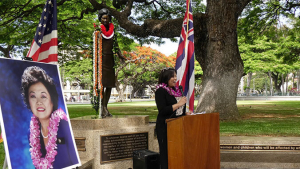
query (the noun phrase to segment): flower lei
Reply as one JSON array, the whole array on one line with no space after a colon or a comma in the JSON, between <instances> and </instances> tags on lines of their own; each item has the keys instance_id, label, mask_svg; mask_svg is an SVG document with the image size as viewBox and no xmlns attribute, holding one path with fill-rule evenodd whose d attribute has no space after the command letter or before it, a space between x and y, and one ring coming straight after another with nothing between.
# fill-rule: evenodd
<instances>
[{"instance_id":1,"label":"flower lei","mask_svg":"<svg viewBox=\"0 0 300 169\"><path fill-rule=\"evenodd\" d=\"M109 30L107 31L105 26L102 24L100 26L102 32L102 36L106 39L111 39L113 37L114 33L114 27L113 23L109 23Z\"/></svg>"},{"instance_id":2,"label":"flower lei","mask_svg":"<svg viewBox=\"0 0 300 169\"><path fill-rule=\"evenodd\" d=\"M48 128L48 139L49 137L48 143L45 148L46 148L46 153L47 151L45 158L41 158L42 154L40 150L41 149L40 140L40 124L37 117L34 114L31 118L30 127L30 137L29 139L31 148L29 150L31 154L31 158L34 166L36 167L34 168L40 169L53 168L52 164L54 161L57 154L57 150L56 152L57 146L56 142L57 138L57 134L59 123L61 119L68 120L66 115L62 109L57 110L51 114L50 120Z\"/></svg>"},{"instance_id":3,"label":"flower lei","mask_svg":"<svg viewBox=\"0 0 300 169\"><path fill-rule=\"evenodd\" d=\"M166 87L168 86L164 83L160 83L162 84L158 84L156 87L156 90L160 88L162 88L166 90L169 94L175 97L179 97L182 96L182 95L178 87L176 85L175 88L176 91L175 92L172 88Z\"/></svg>"}]
</instances>

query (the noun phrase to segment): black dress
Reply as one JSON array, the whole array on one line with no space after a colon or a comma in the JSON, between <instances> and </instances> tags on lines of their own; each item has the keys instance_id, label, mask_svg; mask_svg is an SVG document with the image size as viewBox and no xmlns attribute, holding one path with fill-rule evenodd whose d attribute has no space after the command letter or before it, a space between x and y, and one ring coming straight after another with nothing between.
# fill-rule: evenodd
<instances>
[{"instance_id":1,"label":"black dress","mask_svg":"<svg viewBox=\"0 0 300 169\"><path fill-rule=\"evenodd\" d=\"M176 104L177 102L176 98L168 93L165 89L161 88L159 88L155 93L155 100L158 110L158 114L156 124L156 129L159 146L160 155L161 169L168 169L168 157L167 136L167 130L166 119L180 117L176 115L176 111L177 110L173 111L172 105ZM185 107L183 110L183 114L181 115L180 116L185 115Z\"/></svg>"},{"instance_id":2,"label":"black dress","mask_svg":"<svg viewBox=\"0 0 300 169\"><path fill-rule=\"evenodd\" d=\"M115 87L115 72L114 65L115 65L114 61L114 57L112 49L113 49L113 38L109 39L106 39L102 37L102 75L102 83L103 87Z\"/></svg>"}]
</instances>

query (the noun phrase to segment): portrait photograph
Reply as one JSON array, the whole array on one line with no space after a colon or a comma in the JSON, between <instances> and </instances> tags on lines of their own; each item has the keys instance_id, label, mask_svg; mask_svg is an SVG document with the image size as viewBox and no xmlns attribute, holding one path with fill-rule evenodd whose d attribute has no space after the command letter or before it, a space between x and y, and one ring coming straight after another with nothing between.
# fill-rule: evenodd
<instances>
[{"instance_id":1,"label":"portrait photograph","mask_svg":"<svg viewBox=\"0 0 300 169\"><path fill-rule=\"evenodd\" d=\"M59 68L57 65L37 62L0 58L0 118L1 128L8 168L17 169L41 169L52 168L56 169L67 168L75 168L81 165L72 130L69 115L63 95L63 91L59 73Z\"/></svg>"}]
</instances>

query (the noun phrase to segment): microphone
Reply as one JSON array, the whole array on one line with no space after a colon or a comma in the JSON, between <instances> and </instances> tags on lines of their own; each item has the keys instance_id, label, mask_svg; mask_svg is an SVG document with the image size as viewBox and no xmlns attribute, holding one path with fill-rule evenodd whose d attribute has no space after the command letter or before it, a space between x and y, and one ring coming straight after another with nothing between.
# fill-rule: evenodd
<instances>
[{"instance_id":1,"label":"microphone","mask_svg":"<svg viewBox=\"0 0 300 169\"><path fill-rule=\"evenodd\" d=\"M182 96L184 96L183 91L183 89L181 85L180 84L179 88L181 92Z\"/></svg>"}]
</instances>

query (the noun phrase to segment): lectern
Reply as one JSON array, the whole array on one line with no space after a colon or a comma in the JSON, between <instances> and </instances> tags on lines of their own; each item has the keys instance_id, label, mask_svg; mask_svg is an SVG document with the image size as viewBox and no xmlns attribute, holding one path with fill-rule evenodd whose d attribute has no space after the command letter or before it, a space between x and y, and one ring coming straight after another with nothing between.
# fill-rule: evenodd
<instances>
[{"instance_id":1,"label":"lectern","mask_svg":"<svg viewBox=\"0 0 300 169\"><path fill-rule=\"evenodd\" d=\"M167 119L168 147L168 163L169 169L220 169L220 150L219 127L219 113L207 113L209 114L188 115L173 119Z\"/></svg>"}]
</instances>

